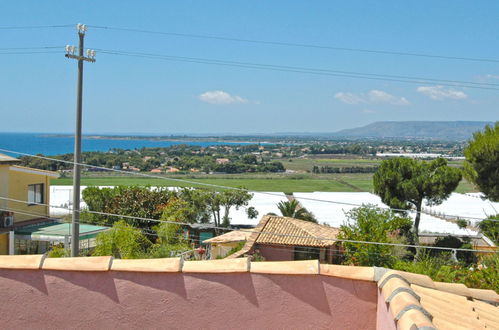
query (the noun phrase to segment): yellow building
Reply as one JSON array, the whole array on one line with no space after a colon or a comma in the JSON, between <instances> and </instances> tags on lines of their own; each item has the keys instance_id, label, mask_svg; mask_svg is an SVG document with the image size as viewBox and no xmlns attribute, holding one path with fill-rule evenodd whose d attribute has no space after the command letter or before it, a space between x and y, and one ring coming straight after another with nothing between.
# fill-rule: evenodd
<instances>
[{"instance_id":1,"label":"yellow building","mask_svg":"<svg viewBox=\"0 0 499 330\"><path fill-rule=\"evenodd\" d=\"M30 223L40 219L47 219L49 216L49 203L50 179L58 177L56 172L47 171L25 167L17 165L20 161L17 159L0 153L0 254L6 254L8 250L8 232L21 225Z\"/></svg>"},{"instance_id":2,"label":"yellow building","mask_svg":"<svg viewBox=\"0 0 499 330\"><path fill-rule=\"evenodd\" d=\"M210 249L210 258L213 259L222 258L226 256L233 249L246 242L249 238L253 230L246 230L248 231L240 230L235 230L203 241L203 244L208 244Z\"/></svg>"}]
</instances>

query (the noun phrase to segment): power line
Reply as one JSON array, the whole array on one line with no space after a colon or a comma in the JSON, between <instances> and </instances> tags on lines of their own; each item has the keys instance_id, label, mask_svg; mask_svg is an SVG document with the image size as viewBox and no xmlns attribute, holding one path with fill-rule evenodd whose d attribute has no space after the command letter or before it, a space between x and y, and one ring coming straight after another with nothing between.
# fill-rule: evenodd
<instances>
[{"instance_id":1,"label":"power line","mask_svg":"<svg viewBox=\"0 0 499 330\"><path fill-rule=\"evenodd\" d=\"M84 167L93 168L124 174L132 175L178 182L190 184L192 186L204 186L218 189L243 191L251 193L272 196L282 197L282 195L276 193L259 191L242 188L219 185L175 178L153 175L144 173L132 172L81 163L78 164ZM19 152L1 148L0 151L30 157L47 160L69 164L74 164L74 162L48 157ZM304 200L328 203L356 207L362 207L364 204L351 203L345 202L326 200L304 197L293 197L298 200ZM444 216L459 219L479 220L480 221L489 219L456 215L442 214ZM382 209L400 212L407 212L425 214L423 211L419 212L416 210L412 210L384 207L378 207ZM495 221L499 221L499 220L492 220Z\"/></svg>"},{"instance_id":2,"label":"power line","mask_svg":"<svg viewBox=\"0 0 499 330\"><path fill-rule=\"evenodd\" d=\"M480 83L468 81L453 80L397 75L390 75L347 71L313 68L288 66L246 62L230 61L224 60L190 57L176 56L164 54L157 54L117 50L95 49L104 54L144 58L165 60L170 61L185 62L223 66L284 72L303 73L308 74L349 78L387 81L417 84L438 84L443 86L492 90L499 90L499 88L486 86L495 86L499 87L499 84L489 83Z\"/></svg>"},{"instance_id":3,"label":"power line","mask_svg":"<svg viewBox=\"0 0 499 330\"><path fill-rule=\"evenodd\" d=\"M397 243L381 242L364 241L341 239L317 236L308 236L285 234L273 232L261 231L253 229L244 229L237 229L241 231L281 237L298 238L314 238L320 240L348 243L361 244L384 245L397 247L416 248L420 248L441 250L477 252L485 252L490 253L490 251L485 250L481 250L457 248L453 248L430 246L417 245ZM87 210L83 212L116 217L134 219L138 220L172 224L179 225L185 225L190 226L192 223L163 220L117 214ZM28 201L19 200L10 198L0 197L1 200L5 200L22 203L27 203ZM211 229L218 229L232 231L235 229L217 226L210 226ZM49 206L51 205L40 203L30 203L32 204ZM56 208L70 210L75 210L68 208L55 206Z\"/></svg>"},{"instance_id":4,"label":"power line","mask_svg":"<svg viewBox=\"0 0 499 330\"><path fill-rule=\"evenodd\" d=\"M48 50L44 51L7 51L9 52L4 51L0 52L0 55L14 55L33 54L57 54L55 53L60 54L60 51Z\"/></svg>"},{"instance_id":5,"label":"power line","mask_svg":"<svg viewBox=\"0 0 499 330\"><path fill-rule=\"evenodd\" d=\"M27 212L23 210L18 209L9 207L10 208L0 207L0 211L11 211L15 213L30 216L37 217L45 219L54 220L60 220L60 218L47 216L48 215L37 213L31 212ZM142 228L134 227L132 228L137 229L143 232L143 233L155 236L159 236L155 233L154 233L146 228ZM98 224L86 222L79 222L83 224L111 226L114 225L111 223L100 223ZM69 224L71 223L63 222L61 223L65 223ZM55 206L51 206L49 207L53 207ZM67 234L70 235L70 233ZM71 209L66 209L69 210Z\"/></svg>"},{"instance_id":6,"label":"power line","mask_svg":"<svg viewBox=\"0 0 499 330\"><path fill-rule=\"evenodd\" d=\"M0 48L0 51L13 50L27 50L46 49L62 49L65 47L63 46L36 46L32 47L4 47Z\"/></svg>"},{"instance_id":7,"label":"power line","mask_svg":"<svg viewBox=\"0 0 499 330\"><path fill-rule=\"evenodd\" d=\"M74 27L74 24L66 24L64 25L43 25L19 26L0 26L0 30L20 30L39 29L60 28Z\"/></svg>"},{"instance_id":8,"label":"power line","mask_svg":"<svg viewBox=\"0 0 499 330\"><path fill-rule=\"evenodd\" d=\"M51 219L55 220L55 218L47 216L43 214L32 213L28 213L23 210L12 208L1 208L0 206L0 211L12 211L19 214L31 216L36 216L40 218ZM294 250L295 246L288 246L279 244L275 245L267 246L267 248L282 250ZM142 233L153 236L159 237L159 234L155 233L150 230L144 228L132 227L134 229L140 230ZM203 242L198 238L188 237L187 239L200 245ZM362 253L376 255L382 255L378 252L358 251L358 253ZM306 251L301 251L299 252L311 255L317 255L318 253ZM345 255L345 253L334 253L331 255L341 256ZM111 226L114 224L108 223L98 223L101 225ZM184 234L178 234L177 236L180 238L186 238ZM83 224L95 225L94 223L79 222ZM111 229L117 230L123 228L117 228L115 227Z\"/></svg>"},{"instance_id":9,"label":"power line","mask_svg":"<svg viewBox=\"0 0 499 330\"><path fill-rule=\"evenodd\" d=\"M90 25L92 28L118 31L144 33L147 34L163 35L177 37L181 37L216 40L248 43L280 46L293 47L310 48L341 51L388 55L407 56L439 59L468 61L481 62L488 62L499 63L499 59L466 57L460 56L452 56L412 52L381 50L361 48L344 47L312 44L289 42L271 41L252 39L228 37L226 36L180 33L148 30L129 28Z\"/></svg>"}]
</instances>

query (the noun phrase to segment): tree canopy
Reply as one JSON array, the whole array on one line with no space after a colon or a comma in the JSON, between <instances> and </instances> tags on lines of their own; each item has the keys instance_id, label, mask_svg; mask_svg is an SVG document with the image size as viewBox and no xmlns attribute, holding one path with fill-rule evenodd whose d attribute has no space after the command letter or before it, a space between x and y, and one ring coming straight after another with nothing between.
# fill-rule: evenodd
<instances>
[{"instance_id":1,"label":"tree canopy","mask_svg":"<svg viewBox=\"0 0 499 330\"><path fill-rule=\"evenodd\" d=\"M400 243L405 241L405 237L409 236L412 222L409 218L398 215L394 212L378 208L372 205L367 205L353 209L347 213L347 220L345 224L340 227L339 239L387 243ZM397 258L395 254L404 254L408 251L404 249L398 249L393 246L373 244L342 242L342 245L345 251L346 262L351 264L365 266L377 266L392 267Z\"/></svg>"},{"instance_id":2,"label":"tree canopy","mask_svg":"<svg viewBox=\"0 0 499 330\"><path fill-rule=\"evenodd\" d=\"M449 167L446 160L442 158L438 158L430 162L417 160L409 158L399 158L384 160L381 164L378 170L374 175L373 180L375 193L380 196L383 202L392 208L408 210L414 207L417 212L413 228L416 235L418 234L422 205L424 199L430 205L437 205L443 202L457 187L462 177L461 171L456 168Z\"/></svg>"},{"instance_id":3,"label":"tree canopy","mask_svg":"<svg viewBox=\"0 0 499 330\"><path fill-rule=\"evenodd\" d=\"M290 201L282 201L277 204L277 206L283 216L312 222L317 223L314 215L305 208L301 207L300 206L297 200L294 199Z\"/></svg>"},{"instance_id":4,"label":"tree canopy","mask_svg":"<svg viewBox=\"0 0 499 330\"><path fill-rule=\"evenodd\" d=\"M466 159L464 166L467 179L474 183L486 197L494 201L499 201L499 122L496 122L494 127L487 125L483 131L476 132L473 136L464 152Z\"/></svg>"}]
</instances>

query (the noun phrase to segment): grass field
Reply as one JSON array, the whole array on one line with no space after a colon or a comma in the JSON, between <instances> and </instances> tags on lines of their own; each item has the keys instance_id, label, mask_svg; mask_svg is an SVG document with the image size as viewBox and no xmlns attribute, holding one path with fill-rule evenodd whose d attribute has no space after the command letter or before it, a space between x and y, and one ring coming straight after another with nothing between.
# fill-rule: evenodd
<instances>
[{"instance_id":1,"label":"grass field","mask_svg":"<svg viewBox=\"0 0 499 330\"><path fill-rule=\"evenodd\" d=\"M286 169L296 171L300 171L304 172L312 170L313 166L317 166L319 167L323 166L338 167L370 167L379 166L382 160L379 158L375 159L363 158L333 158L335 159L327 158L296 158L290 159L287 158L283 159L275 159L282 162ZM463 165L463 161L457 160L453 160L448 162L449 166L460 167Z\"/></svg>"},{"instance_id":2,"label":"grass field","mask_svg":"<svg viewBox=\"0 0 499 330\"><path fill-rule=\"evenodd\" d=\"M199 183L233 187L244 187L251 190L260 191L287 192L311 192L315 191L334 192L350 192L363 191L372 192L373 188L372 183L372 174L324 174L320 175L308 174L293 175L273 174L259 175L255 174L251 175L212 175L182 176L155 178L148 178L132 176L124 176L102 175L83 176L81 181L82 185L93 186L140 185L163 186L175 186L179 187L190 186L202 187L202 185L197 185L176 181L175 179L187 180ZM462 193L476 191L471 184L463 180L458 187L456 191ZM50 181L54 185L72 185L72 178L61 178Z\"/></svg>"}]
</instances>

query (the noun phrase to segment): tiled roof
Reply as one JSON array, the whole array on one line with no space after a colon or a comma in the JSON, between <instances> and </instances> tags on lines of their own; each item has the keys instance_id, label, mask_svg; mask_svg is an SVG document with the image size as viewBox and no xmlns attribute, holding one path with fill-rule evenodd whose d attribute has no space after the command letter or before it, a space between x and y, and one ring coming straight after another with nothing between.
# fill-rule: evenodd
<instances>
[{"instance_id":1,"label":"tiled roof","mask_svg":"<svg viewBox=\"0 0 499 330\"><path fill-rule=\"evenodd\" d=\"M325 247L334 245L336 243L331 238L335 239L339 232L338 228L331 227L297 219L278 216L263 216L256 228L252 232L243 249L228 257L235 258L243 255L249 252L255 243L261 244L298 246Z\"/></svg>"},{"instance_id":2,"label":"tiled roof","mask_svg":"<svg viewBox=\"0 0 499 330\"><path fill-rule=\"evenodd\" d=\"M321 275L365 281L377 281L382 297L387 304L398 329L499 329L499 295L493 290L470 289L461 284L434 282L428 276L374 267L362 267L318 264L318 260L269 262L251 262L248 258L199 261L183 261L179 258L115 260L111 257L47 258L41 255L27 255L23 256L0 256L0 269L12 269L64 271L86 271L157 272L170 273L174 272L193 273L240 273L306 275Z\"/></svg>"},{"instance_id":3,"label":"tiled roof","mask_svg":"<svg viewBox=\"0 0 499 330\"><path fill-rule=\"evenodd\" d=\"M414 325L416 330L422 328L433 329L499 329L499 295L492 290L471 289L462 284L456 283L433 282L428 276L417 274L381 269L382 276L378 279L378 286L399 328L410 329Z\"/></svg>"},{"instance_id":4,"label":"tiled roof","mask_svg":"<svg viewBox=\"0 0 499 330\"><path fill-rule=\"evenodd\" d=\"M251 231L238 230L234 230L212 238L203 241L203 243L208 244L218 243L239 242L248 240L251 234Z\"/></svg>"},{"instance_id":5,"label":"tiled roof","mask_svg":"<svg viewBox=\"0 0 499 330\"><path fill-rule=\"evenodd\" d=\"M22 256L0 256L0 269L10 269L91 272L102 272L113 271L117 272L192 273L239 273L328 276L359 281L377 282L381 294L398 329L499 329L499 295L493 290L470 289L461 284L434 282L428 276L374 267L363 267L319 264L317 260L264 262L252 262L247 258L198 261L184 261L179 258L149 259L115 259L109 257L47 258L43 255L24 255Z\"/></svg>"}]
</instances>

